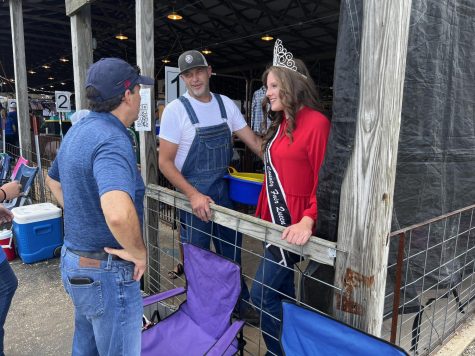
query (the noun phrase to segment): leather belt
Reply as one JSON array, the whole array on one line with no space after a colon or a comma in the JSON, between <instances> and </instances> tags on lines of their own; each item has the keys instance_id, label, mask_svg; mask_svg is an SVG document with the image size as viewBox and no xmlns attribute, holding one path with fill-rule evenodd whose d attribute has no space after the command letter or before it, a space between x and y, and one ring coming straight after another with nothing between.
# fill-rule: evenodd
<instances>
[{"instance_id":1,"label":"leather belt","mask_svg":"<svg viewBox=\"0 0 475 356\"><path fill-rule=\"evenodd\" d=\"M116 260L123 261L123 259L116 255L106 253L105 251L82 251L70 249L68 248L69 251L76 255L93 259L100 260L108 260L109 255L111 256L112 260Z\"/></svg>"}]
</instances>

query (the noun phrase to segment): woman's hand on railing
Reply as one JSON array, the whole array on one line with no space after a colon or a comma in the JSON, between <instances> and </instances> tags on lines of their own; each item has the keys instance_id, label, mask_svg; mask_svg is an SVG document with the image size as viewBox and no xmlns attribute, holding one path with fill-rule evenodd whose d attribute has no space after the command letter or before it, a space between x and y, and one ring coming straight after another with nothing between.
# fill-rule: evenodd
<instances>
[{"instance_id":1,"label":"woman's hand on railing","mask_svg":"<svg viewBox=\"0 0 475 356\"><path fill-rule=\"evenodd\" d=\"M282 239L285 239L288 243L292 244L301 245L305 245L309 239L312 235L312 231L314 222L311 218L304 216L301 221L295 224L288 227L284 230L282 235Z\"/></svg>"}]
</instances>

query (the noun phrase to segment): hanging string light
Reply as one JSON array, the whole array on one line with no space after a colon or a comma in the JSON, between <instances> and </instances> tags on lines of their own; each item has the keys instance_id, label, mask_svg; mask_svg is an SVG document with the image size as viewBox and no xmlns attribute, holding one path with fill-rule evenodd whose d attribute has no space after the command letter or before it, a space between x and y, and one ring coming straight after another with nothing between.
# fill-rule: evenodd
<instances>
[{"instance_id":1,"label":"hanging string light","mask_svg":"<svg viewBox=\"0 0 475 356\"><path fill-rule=\"evenodd\" d=\"M261 39L261 40L266 41L271 41L275 38L271 36L272 35L266 34L262 36Z\"/></svg>"},{"instance_id":2,"label":"hanging string light","mask_svg":"<svg viewBox=\"0 0 475 356\"><path fill-rule=\"evenodd\" d=\"M120 33L116 35L115 38L122 41L127 40L128 40L128 36L124 35L122 32L118 32Z\"/></svg>"},{"instance_id":3,"label":"hanging string light","mask_svg":"<svg viewBox=\"0 0 475 356\"><path fill-rule=\"evenodd\" d=\"M173 11L167 15L167 18L170 20L174 21L178 21L183 19L183 16L176 12L177 11Z\"/></svg>"}]
</instances>

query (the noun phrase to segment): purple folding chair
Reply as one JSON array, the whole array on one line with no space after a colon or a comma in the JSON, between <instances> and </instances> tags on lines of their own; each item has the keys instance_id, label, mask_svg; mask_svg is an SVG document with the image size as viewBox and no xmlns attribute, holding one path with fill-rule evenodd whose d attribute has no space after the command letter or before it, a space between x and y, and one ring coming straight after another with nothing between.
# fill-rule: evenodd
<instances>
[{"instance_id":1,"label":"purple folding chair","mask_svg":"<svg viewBox=\"0 0 475 356\"><path fill-rule=\"evenodd\" d=\"M244 321L238 320L231 323L231 315L241 293L241 275L240 266L232 261L190 244L183 244L184 256L184 268L187 284L186 289L181 287L148 297L144 298L144 306L187 292L187 300L181 304L177 311L142 333L142 356L169 355L234 355L238 350L238 344L237 335L244 325Z\"/></svg>"}]
</instances>

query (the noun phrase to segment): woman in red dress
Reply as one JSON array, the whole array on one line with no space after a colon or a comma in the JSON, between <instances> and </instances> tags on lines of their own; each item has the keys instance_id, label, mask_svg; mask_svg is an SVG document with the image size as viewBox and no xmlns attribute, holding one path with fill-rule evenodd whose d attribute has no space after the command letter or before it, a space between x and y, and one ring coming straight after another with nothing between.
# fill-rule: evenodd
<instances>
[{"instance_id":1,"label":"woman in red dress","mask_svg":"<svg viewBox=\"0 0 475 356\"><path fill-rule=\"evenodd\" d=\"M297 59L291 61L290 65L276 63L276 50L274 50L274 65L267 69L263 75L263 82L266 86L266 99L262 106L269 104L272 123L263 141L263 146L265 169L265 180L258 202L256 215L262 219L286 226L282 236L290 244L305 245L313 233L317 217L317 200L316 196L319 170L323 161L331 123L320 111L316 87L303 62ZM259 266L251 292L251 297L255 306L262 309L262 324L263 335L269 354L281 355L282 351L278 339L282 314L281 307L282 299L295 298L293 266L299 257L271 245L266 245L264 257Z\"/></svg>"}]
</instances>

